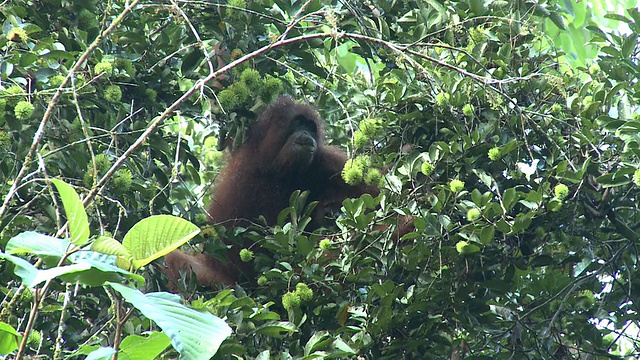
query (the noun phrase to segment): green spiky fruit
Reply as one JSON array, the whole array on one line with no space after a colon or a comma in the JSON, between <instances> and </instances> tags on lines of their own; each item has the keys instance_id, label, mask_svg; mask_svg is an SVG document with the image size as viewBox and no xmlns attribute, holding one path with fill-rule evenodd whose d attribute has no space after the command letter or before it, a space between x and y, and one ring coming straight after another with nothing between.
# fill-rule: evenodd
<instances>
[{"instance_id":1,"label":"green spiky fruit","mask_svg":"<svg viewBox=\"0 0 640 360\"><path fill-rule=\"evenodd\" d=\"M130 59L121 58L117 58L114 62L115 67L122 72L124 72L130 76L130 77L134 77L136 75L136 71L135 67L133 63Z\"/></svg>"},{"instance_id":2,"label":"green spiky fruit","mask_svg":"<svg viewBox=\"0 0 640 360\"><path fill-rule=\"evenodd\" d=\"M228 0L228 3L227 3L230 7L226 9L226 14L228 17L235 18L239 18L242 14L242 12L235 8L244 9L246 9L247 5L246 0ZM230 8L232 7L236 7L234 8Z\"/></svg>"},{"instance_id":3,"label":"green spiky fruit","mask_svg":"<svg viewBox=\"0 0 640 360\"><path fill-rule=\"evenodd\" d=\"M636 169L633 175L633 182L636 186L640 186L640 169Z\"/></svg>"},{"instance_id":4,"label":"green spiky fruit","mask_svg":"<svg viewBox=\"0 0 640 360\"><path fill-rule=\"evenodd\" d=\"M114 173L113 180L113 188L120 193L125 193L130 190L132 183L132 174L130 170L125 168L120 168Z\"/></svg>"},{"instance_id":5,"label":"green spiky fruit","mask_svg":"<svg viewBox=\"0 0 640 360\"><path fill-rule=\"evenodd\" d=\"M96 167L99 174L104 174L111 167L112 163L110 158L109 155L105 154L99 154L95 156Z\"/></svg>"},{"instance_id":6,"label":"green spiky fruit","mask_svg":"<svg viewBox=\"0 0 640 360\"><path fill-rule=\"evenodd\" d=\"M464 116L465 116L469 118L473 116L475 111L474 106L471 104L465 104L462 109Z\"/></svg>"},{"instance_id":7,"label":"green spiky fruit","mask_svg":"<svg viewBox=\"0 0 640 360\"><path fill-rule=\"evenodd\" d=\"M24 101L19 101L16 105L14 109L14 113L17 119L22 120L26 120L30 118L33 114L35 107L30 102L23 100Z\"/></svg>"},{"instance_id":8,"label":"green spiky fruit","mask_svg":"<svg viewBox=\"0 0 640 360\"><path fill-rule=\"evenodd\" d=\"M492 147L488 152L488 157L491 161L495 161L501 158L501 152L499 147Z\"/></svg>"},{"instance_id":9,"label":"green spiky fruit","mask_svg":"<svg viewBox=\"0 0 640 360\"><path fill-rule=\"evenodd\" d=\"M111 63L109 62L103 61L95 65L94 70L94 74L98 75L100 74L104 74L103 76L108 79L113 73L113 67Z\"/></svg>"},{"instance_id":10,"label":"green spiky fruit","mask_svg":"<svg viewBox=\"0 0 640 360\"><path fill-rule=\"evenodd\" d=\"M359 130L356 130L353 134L353 141L354 147L358 149L363 147L368 143L370 139L363 133Z\"/></svg>"},{"instance_id":11,"label":"green spiky fruit","mask_svg":"<svg viewBox=\"0 0 640 360\"><path fill-rule=\"evenodd\" d=\"M319 248L324 251L326 251L330 249L332 245L331 239L325 238L319 242Z\"/></svg>"},{"instance_id":12,"label":"green spiky fruit","mask_svg":"<svg viewBox=\"0 0 640 360\"><path fill-rule=\"evenodd\" d=\"M281 80L270 75L267 75L264 80L264 85L263 90L260 96L264 102L270 102L276 97L283 91L283 84Z\"/></svg>"},{"instance_id":13,"label":"green spiky fruit","mask_svg":"<svg viewBox=\"0 0 640 360\"><path fill-rule=\"evenodd\" d=\"M11 144L11 138L9 134L5 131L0 130L0 149L4 150L8 149Z\"/></svg>"},{"instance_id":14,"label":"green spiky fruit","mask_svg":"<svg viewBox=\"0 0 640 360\"><path fill-rule=\"evenodd\" d=\"M379 119L369 118L360 121L359 126L359 130L368 138L374 138L380 134L382 130L382 123Z\"/></svg>"},{"instance_id":15,"label":"green spiky fruit","mask_svg":"<svg viewBox=\"0 0 640 360\"><path fill-rule=\"evenodd\" d=\"M251 261L254 257L254 252L248 249L244 248L242 249L241 249L239 254L241 261L246 262L247 262Z\"/></svg>"},{"instance_id":16,"label":"green spiky fruit","mask_svg":"<svg viewBox=\"0 0 640 360\"><path fill-rule=\"evenodd\" d=\"M228 88L236 94L238 101L239 105L245 104L248 102L251 96L251 92L248 87L244 82L237 82L233 84Z\"/></svg>"},{"instance_id":17,"label":"green spiky fruit","mask_svg":"<svg viewBox=\"0 0 640 360\"><path fill-rule=\"evenodd\" d=\"M458 179L454 179L450 181L449 186L450 190L455 193L457 193L461 191L464 188L465 184L464 182Z\"/></svg>"},{"instance_id":18,"label":"green spiky fruit","mask_svg":"<svg viewBox=\"0 0 640 360\"><path fill-rule=\"evenodd\" d=\"M347 184L352 185L357 185L363 181L364 169L361 164L359 164L353 159L349 159L345 164L341 174L343 179Z\"/></svg>"},{"instance_id":19,"label":"green spiky fruit","mask_svg":"<svg viewBox=\"0 0 640 360\"><path fill-rule=\"evenodd\" d=\"M8 40L15 43L21 43L26 42L27 38L27 34L25 30L21 28L15 27L11 29L7 35L7 40Z\"/></svg>"},{"instance_id":20,"label":"green spiky fruit","mask_svg":"<svg viewBox=\"0 0 640 360\"><path fill-rule=\"evenodd\" d=\"M299 296L302 301L309 301L314 298L313 297L313 292L306 284L302 283L297 283L295 293Z\"/></svg>"},{"instance_id":21,"label":"green spiky fruit","mask_svg":"<svg viewBox=\"0 0 640 360\"><path fill-rule=\"evenodd\" d=\"M283 295L282 299L282 303L283 307L287 310L293 310L300 307L301 299L299 295L293 292L288 292Z\"/></svg>"},{"instance_id":22,"label":"green spiky fruit","mask_svg":"<svg viewBox=\"0 0 640 360\"><path fill-rule=\"evenodd\" d=\"M469 222L472 222L476 220L480 217L481 214L479 209L475 208L470 208L467 212L466 217Z\"/></svg>"},{"instance_id":23,"label":"green spiky fruit","mask_svg":"<svg viewBox=\"0 0 640 360\"><path fill-rule=\"evenodd\" d=\"M368 185L379 185L382 179L382 175L380 171L380 170L373 168L368 170L364 179L365 183Z\"/></svg>"},{"instance_id":24,"label":"green spiky fruit","mask_svg":"<svg viewBox=\"0 0 640 360\"><path fill-rule=\"evenodd\" d=\"M119 86L115 85L110 85L105 89L104 93L104 97L107 101L112 103L116 103L120 101L122 97L122 92Z\"/></svg>"},{"instance_id":25,"label":"green spiky fruit","mask_svg":"<svg viewBox=\"0 0 640 360\"><path fill-rule=\"evenodd\" d=\"M554 194L557 199L562 200L563 200L568 196L569 192L569 188L565 185L560 183L554 187Z\"/></svg>"},{"instance_id":26,"label":"green spiky fruit","mask_svg":"<svg viewBox=\"0 0 640 360\"><path fill-rule=\"evenodd\" d=\"M0 92L0 98L3 98L6 102L6 106L13 107L20 101L24 100L26 94L24 90L20 86L16 85L12 85L7 88L1 91Z\"/></svg>"},{"instance_id":27,"label":"green spiky fruit","mask_svg":"<svg viewBox=\"0 0 640 360\"><path fill-rule=\"evenodd\" d=\"M53 75L49 80L49 85L52 87L58 87L61 85L65 78L63 75Z\"/></svg>"},{"instance_id":28,"label":"green spiky fruit","mask_svg":"<svg viewBox=\"0 0 640 360\"><path fill-rule=\"evenodd\" d=\"M442 93L438 93L435 98L436 105L441 106L442 106L448 103L450 98L450 96L448 93L444 93L440 92Z\"/></svg>"},{"instance_id":29,"label":"green spiky fruit","mask_svg":"<svg viewBox=\"0 0 640 360\"><path fill-rule=\"evenodd\" d=\"M262 87L263 81L258 71L254 69L249 68L244 70L241 74L240 79L247 87L253 94Z\"/></svg>"},{"instance_id":30,"label":"green spiky fruit","mask_svg":"<svg viewBox=\"0 0 640 360\"><path fill-rule=\"evenodd\" d=\"M435 168L435 166L429 162L428 161L424 161L421 166L421 171L425 176L429 176L430 175L434 172Z\"/></svg>"},{"instance_id":31,"label":"green spiky fruit","mask_svg":"<svg viewBox=\"0 0 640 360\"><path fill-rule=\"evenodd\" d=\"M239 101L237 94L233 91L229 89L225 89L220 92L217 97L220 107L225 110L229 110L234 108L238 105Z\"/></svg>"}]
</instances>

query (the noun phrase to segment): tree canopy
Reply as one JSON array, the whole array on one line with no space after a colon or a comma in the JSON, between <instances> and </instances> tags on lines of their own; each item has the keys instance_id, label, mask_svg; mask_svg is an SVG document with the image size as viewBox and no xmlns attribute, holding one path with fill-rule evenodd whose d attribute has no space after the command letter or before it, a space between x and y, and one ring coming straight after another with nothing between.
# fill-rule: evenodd
<instances>
[{"instance_id":1,"label":"tree canopy","mask_svg":"<svg viewBox=\"0 0 640 360\"><path fill-rule=\"evenodd\" d=\"M640 11L636 1L369 0L87 1L9 0L0 3L0 258L1 272L0 353L17 358L186 358L314 359L319 358L388 359L587 359L640 357L639 197L640 193ZM354 159L363 159L353 181L379 179L381 195L345 200L333 226L313 233L304 228L312 206L304 193L294 193L275 227L259 225L227 231L217 224L207 224L204 212L227 150L240 145L254 117L280 93L314 105L327 122L327 143L340 146ZM260 276L254 281L216 290L204 289L185 278L178 295L169 294L161 257L187 242L212 254L224 254L224 242L248 237L267 253L245 254ZM411 218L413 229L394 241L398 218Z\"/></svg>"}]
</instances>

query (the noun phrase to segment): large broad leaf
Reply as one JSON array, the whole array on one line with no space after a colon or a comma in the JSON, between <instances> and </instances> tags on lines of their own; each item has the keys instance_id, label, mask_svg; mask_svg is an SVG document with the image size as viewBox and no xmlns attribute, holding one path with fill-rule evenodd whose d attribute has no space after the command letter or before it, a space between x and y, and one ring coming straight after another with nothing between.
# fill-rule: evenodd
<instances>
[{"instance_id":1,"label":"large broad leaf","mask_svg":"<svg viewBox=\"0 0 640 360\"><path fill-rule=\"evenodd\" d=\"M51 256L59 259L65 255L70 250L70 241L67 239L61 239L31 231L27 231L19 234L9 240L5 249L6 252L12 254L34 254L40 256Z\"/></svg>"},{"instance_id":2,"label":"large broad leaf","mask_svg":"<svg viewBox=\"0 0 640 360\"><path fill-rule=\"evenodd\" d=\"M31 263L19 257L7 254L0 252L0 258L7 260L11 262L15 265L14 273L21 278L24 284L29 284L34 282L38 275L38 269L34 267Z\"/></svg>"},{"instance_id":3,"label":"large broad leaf","mask_svg":"<svg viewBox=\"0 0 640 360\"><path fill-rule=\"evenodd\" d=\"M68 222L69 229L71 236L71 242L77 245L82 245L86 244L89 238L90 234L89 224L87 215L81 200L75 190L68 184L58 179L52 179L51 181L56 187L61 198L64 207Z\"/></svg>"},{"instance_id":4,"label":"large broad leaf","mask_svg":"<svg viewBox=\"0 0 640 360\"><path fill-rule=\"evenodd\" d=\"M200 229L192 223L184 219L169 215L155 215L142 220L132 227L130 231L126 234L123 240L123 244L133 257L133 264L135 268L139 268L158 258L163 256L178 248L199 233Z\"/></svg>"},{"instance_id":5,"label":"large broad leaf","mask_svg":"<svg viewBox=\"0 0 640 360\"><path fill-rule=\"evenodd\" d=\"M59 278L63 281L76 283L75 282L90 286L101 286L107 281L121 280L123 275L128 278L135 281L140 284L144 283L144 277L126 271L105 262L106 255L93 252L80 252L92 254L84 254L80 260L78 254L71 254L70 259L75 263L68 265L58 266L47 269L38 269L27 261L19 257L0 252L0 257L11 262L16 266L14 271L16 275L20 277L25 285L29 287L33 287L51 279ZM110 256L110 261L115 263L115 257Z\"/></svg>"},{"instance_id":6,"label":"large broad leaf","mask_svg":"<svg viewBox=\"0 0 640 360\"><path fill-rule=\"evenodd\" d=\"M33 232L24 232L9 240L6 247L7 254L33 254L52 261L46 261L50 269L38 270L28 262L20 258L3 256L17 265L16 273L26 285L32 287L44 281L58 277L67 282L76 282L90 286L101 286L107 281L120 281L123 276L140 284L144 283L143 277L124 270L116 266L116 257L92 251L81 250L70 254L67 259L73 264L64 266L56 266L61 258L69 252L72 246L68 239L61 239Z\"/></svg>"},{"instance_id":7,"label":"large broad leaf","mask_svg":"<svg viewBox=\"0 0 640 360\"><path fill-rule=\"evenodd\" d=\"M110 347L101 347L92 352L87 356L85 360L108 360L112 358L113 354L115 354L115 349L114 349Z\"/></svg>"},{"instance_id":8,"label":"large broad leaf","mask_svg":"<svg viewBox=\"0 0 640 360\"><path fill-rule=\"evenodd\" d=\"M144 277L130 272L118 266L116 256L104 254L93 251L87 251L83 250L70 255L69 259L72 263L88 265L88 269L86 271L75 273L70 276L63 277L62 280L69 282L77 282L89 286L101 286L110 281L120 281L123 276L128 279L135 281L139 285L144 284Z\"/></svg>"},{"instance_id":9,"label":"large broad leaf","mask_svg":"<svg viewBox=\"0 0 640 360\"><path fill-rule=\"evenodd\" d=\"M0 325L0 354L7 354L17 349L22 337L18 333L11 325L1 322Z\"/></svg>"},{"instance_id":10,"label":"large broad leaf","mask_svg":"<svg viewBox=\"0 0 640 360\"><path fill-rule=\"evenodd\" d=\"M259 334L276 337L281 337L287 334L293 333L298 331L297 327L293 324L289 322L283 321L273 321L264 324L256 329L256 334Z\"/></svg>"},{"instance_id":11,"label":"large broad leaf","mask_svg":"<svg viewBox=\"0 0 640 360\"><path fill-rule=\"evenodd\" d=\"M29 282L22 281L28 286L32 288L44 282L55 278L62 277L66 275L72 275L80 273L84 273L92 268L89 264L72 264L70 265L60 266L42 270L38 270L36 278ZM70 282L75 282L73 281L67 281Z\"/></svg>"},{"instance_id":12,"label":"large broad leaf","mask_svg":"<svg viewBox=\"0 0 640 360\"><path fill-rule=\"evenodd\" d=\"M110 237L104 236L99 236L91 245L91 250L99 252L105 254L114 255L130 259L131 255L127 249L118 241Z\"/></svg>"},{"instance_id":13,"label":"large broad leaf","mask_svg":"<svg viewBox=\"0 0 640 360\"><path fill-rule=\"evenodd\" d=\"M116 257L95 252L82 250L71 254L67 259L74 264L66 266L56 266L62 257L70 251L72 246L69 240L41 234L32 231L28 231L19 234L8 241L6 249L7 254L34 254L45 259L54 260L45 262L51 269L41 270L37 269L27 261L23 259L4 254L2 256L17 266L15 271L25 285L32 287L45 281L58 277L67 282L78 282L84 285L95 286L100 286L107 281L119 281L124 276L141 284L145 282L142 276L131 273L116 266Z\"/></svg>"},{"instance_id":14,"label":"large broad leaf","mask_svg":"<svg viewBox=\"0 0 640 360\"><path fill-rule=\"evenodd\" d=\"M181 355L181 359L200 360L210 359L217 352L220 345L225 339L231 335L231 328L221 319L205 311L199 311L188 307L180 303L180 299L178 295L162 292L144 294L139 291L117 283L109 283L112 287L145 316L155 322L169 337L173 346Z\"/></svg>"},{"instance_id":15,"label":"large broad leaf","mask_svg":"<svg viewBox=\"0 0 640 360\"><path fill-rule=\"evenodd\" d=\"M120 345L119 350L119 358L124 358L142 360L155 360L171 343L170 339L164 332L153 332L148 336L130 335L125 338Z\"/></svg>"},{"instance_id":16,"label":"large broad leaf","mask_svg":"<svg viewBox=\"0 0 640 360\"><path fill-rule=\"evenodd\" d=\"M2 253L0 253L0 258L3 258L13 263L16 267L14 273L22 279L23 284L29 287L34 287L39 284L51 279L65 275L81 272L85 272L92 267L88 264L75 264L64 266L54 267L49 269L39 270L30 263L22 258Z\"/></svg>"},{"instance_id":17,"label":"large broad leaf","mask_svg":"<svg viewBox=\"0 0 640 360\"><path fill-rule=\"evenodd\" d=\"M96 251L100 253L117 256L117 260L116 263L118 267L125 269L131 270L132 264L132 257L128 250L124 247L122 243L110 237L104 236L100 236L94 241L93 241L90 247L91 250Z\"/></svg>"}]
</instances>

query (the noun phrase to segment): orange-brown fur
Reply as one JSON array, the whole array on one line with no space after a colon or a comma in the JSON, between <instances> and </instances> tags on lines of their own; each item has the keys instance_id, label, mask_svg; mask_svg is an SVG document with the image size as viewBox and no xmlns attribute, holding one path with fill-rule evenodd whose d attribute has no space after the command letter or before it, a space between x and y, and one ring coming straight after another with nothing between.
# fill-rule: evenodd
<instances>
[{"instance_id":1,"label":"orange-brown fur","mask_svg":"<svg viewBox=\"0 0 640 360\"><path fill-rule=\"evenodd\" d=\"M220 174L221 181L215 186L208 215L211 223L221 223L226 227L243 226L263 215L270 225L274 225L280 211L288 206L291 194L296 190L309 191L309 201L320 202L313 213L310 229L321 227L326 212L338 208L345 198L359 196L365 193L377 194L378 190L364 185L354 186L347 185L341 177L341 171L347 159L346 154L338 148L324 145L324 124L313 106L297 103L287 97L281 97L261 114L248 132L246 141L237 149L232 151L227 165ZM177 279L180 271L195 272L199 285L208 286L217 283L232 284L240 280L242 274L248 275L252 272L239 258L240 246L234 245L228 250L228 264L213 259L206 254L190 255L175 251L166 256L165 261L169 269L168 274L173 280Z\"/></svg>"}]
</instances>

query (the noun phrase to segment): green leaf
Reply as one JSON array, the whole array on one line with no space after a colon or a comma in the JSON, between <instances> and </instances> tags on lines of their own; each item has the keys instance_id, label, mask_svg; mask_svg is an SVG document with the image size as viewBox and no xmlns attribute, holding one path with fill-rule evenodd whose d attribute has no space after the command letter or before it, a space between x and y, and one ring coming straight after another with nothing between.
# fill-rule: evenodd
<instances>
[{"instance_id":1,"label":"green leaf","mask_svg":"<svg viewBox=\"0 0 640 360\"><path fill-rule=\"evenodd\" d=\"M132 257L128 250L121 243L114 239L109 237L104 236L100 236L92 243L90 249L103 254L114 255L129 262L120 264L120 260L119 258L118 262L120 266L128 270L131 264L130 261Z\"/></svg>"},{"instance_id":2,"label":"green leaf","mask_svg":"<svg viewBox=\"0 0 640 360\"><path fill-rule=\"evenodd\" d=\"M88 218L82 202L73 187L61 180L57 179L52 179L51 181L56 187L61 198L69 224L69 228L72 243L80 246L87 243L90 233Z\"/></svg>"},{"instance_id":3,"label":"green leaf","mask_svg":"<svg viewBox=\"0 0 640 360\"><path fill-rule=\"evenodd\" d=\"M90 249L97 252L105 254L118 256L125 257L129 257L131 256L128 250L118 241L110 237L106 236L100 236L91 244Z\"/></svg>"},{"instance_id":4,"label":"green leaf","mask_svg":"<svg viewBox=\"0 0 640 360\"><path fill-rule=\"evenodd\" d=\"M182 58L181 72L184 74L187 74L193 71L199 65L203 58L203 54L198 48L188 51Z\"/></svg>"},{"instance_id":5,"label":"green leaf","mask_svg":"<svg viewBox=\"0 0 640 360\"><path fill-rule=\"evenodd\" d=\"M85 360L110 360L115 353L115 349L111 347L101 347L89 353Z\"/></svg>"},{"instance_id":6,"label":"green leaf","mask_svg":"<svg viewBox=\"0 0 640 360\"><path fill-rule=\"evenodd\" d=\"M58 50L53 50L45 54L41 55L43 59L50 60L48 61L55 60L75 61L77 59L72 54L66 51Z\"/></svg>"},{"instance_id":7,"label":"green leaf","mask_svg":"<svg viewBox=\"0 0 640 360\"><path fill-rule=\"evenodd\" d=\"M190 308L180 303L180 296L164 292L158 292L145 294L135 289L116 283L108 283L112 288L121 294L124 299L129 302L145 316L156 323L171 340L172 347L180 353L182 359L203 360L210 359L218 350L221 343L232 334L231 328L221 319L206 311L202 311Z\"/></svg>"},{"instance_id":8,"label":"green leaf","mask_svg":"<svg viewBox=\"0 0 640 360\"><path fill-rule=\"evenodd\" d=\"M482 244L486 245L490 243L493 239L495 235L495 227L491 226L490 226L483 228L480 234L480 240Z\"/></svg>"},{"instance_id":9,"label":"green leaf","mask_svg":"<svg viewBox=\"0 0 640 360\"><path fill-rule=\"evenodd\" d=\"M171 345L171 340L165 333L159 332L151 332L148 336L130 335L123 339L119 349L119 357L125 356L122 358L141 360L155 360L167 347Z\"/></svg>"},{"instance_id":10,"label":"green leaf","mask_svg":"<svg viewBox=\"0 0 640 360\"><path fill-rule=\"evenodd\" d=\"M613 173L602 175L595 180L605 188L611 187L622 186L631 183L631 180L627 172L623 171L619 171Z\"/></svg>"},{"instance_id":11,"label":"green leaf","mask_svg":"<svg viewBox=\"0 0 640 360\"><path fill-rule=\"evenodd\" d=\"M575 264L574 270L575 276L581 276L584 271L588 269L588 267L594 263L593 259L586 258L581 261Z\"/></svg>"},{"instance_id":12,"label":"green leaf","mask_svg":"<svg viewBox=\"0 0 640 360\"><path fill-rule=\"evenodd\" d=\"M474 189L471 193L471 197L472 201L476 206L481 207L485 204L482 204L482 195L479 191L478 189Z\"/></svg>"},{"instance_id":13,"label":"green leaf","mask_svg":"<svg viewBox=\"0 0 640 360\"><path fill-rule=\"evenodd\" d=\"M112 281L121 281L123 276L130 280L134 281L139 285L144 284L144 277L130 272L117 266L117 256L104 254L93 251L80 251L74 253L69 256L69 260L76 264L84 264L90 266L87 270L62 277L62 280L69 282L78 282L84 285L91 286L102 286L105 282Z\"/></svg>"},{"instance_id":14,"label":"green leaf","mask_svg":"<svg viewBox=\"0 0 640 360\"><path fill-rule=\"evenodd\" d=\"M605 115L601 115L596 119L596 123L601 127L608 131L613 132L614 132L621 126L625 123L625 121L609 117L609 116ZM616 95L612 92L611 92L606 96L611 96ZM625 85L623 84L617 84L620 85Z\"/></svg>"},{"instance_id":15,"label":"green leaf","mask_svg":"<svg viewBox=\"0 0 640 360\"><path fill-rule=\"evenodd\" d=\"M0 322L0 354L7 354L17 349L21 341L22 337L12 326L4 322Z\"/></svg>"},{"instance_id":16,"label":"green leaf","mask_svg":"<svg viewBox=\"0 0 640 360\"><path fill-rule=\"evenodd\" d=\"M336 338L336 339L333 344L334 347L339 350L345 355L356 355L357 351L350 346L343 340L340 338Z\"/></svg>"},{"instance_id":17,"label":"green leaf","mask_svg":"<svg viewBox=\"0 0 640 360\"><path fill-rule=\"evenodd\" d=\"M544 17L548 17L551 14L549 10L544 6L540 5L536 5L534 8L534 14L538 16Z\"/></svg>"},{"instance_id":18,"label":"green leaf","mask_svg":"<svg viewBox=\"0 0 640 360\"><path fill-rule=\"evenodd\" d=\"M349 51L355 44L352 42L349 42L342 44L336 48L336 59L339 65L343 67L347 73L351 74L355 71L356 67L356 59L358 56L353 53Z\"/></svg>"},{"instance_id":19,"label":"green leaf","mask_svg":"<svg viewBox=\"0 0 640 360\"><path fill-rule=\"evenodd\" d=\"M556 12L552 12L554 13L550 13L549 18L557 27L563 30L566 30L566 26L564 22L564 18L562 17L560 13Z\"/></svg>"},{"instance_id":20,"label":"green leaf","mask_svg":"<svg viewBox=\"0 0 640 360\"><path fill-rule=\"evenodd\" d=\"M327 345L332 343L333 339L327 331L319 331L312 335L304 347L304 354L309 355L315 351L324 349Z\"/></svg>"},{"instance_id":21,"label":"green leaf","mask_svg":"<svg viewBox=\"0 0 640 360\"><path fill-rule=\"evenodd\" d=\"M607 105L611 105L611 104L620 92L620 91L624 90L627 84L623 82L617 84L607 92L604 102ZM609 117L605 115L602 115L597 118L599 124L601 120L610 122L606 125L606 129L613 132L625 122L624 120L616 119Z\"/></svg>"},{"instance_id":22,"label":"green leaf","mask_svg":"<svg viewBox=\"0 0 640 360\"><path fill-rule=\"evenodd\" d=\"M632 57L637 44L638 38L638 34L631 34L631 35L625 38L622 48L622 56L626 58Z\"/></svg>"},{"instance_id":23,"label":"green leaf","mask_svg":"<svg viewBox=\"0 0 640 360\"><path fill-rule=\"evenodd\" d=\"M389 190L394 193L399 194L401 194L402 190L402 182L399 177L389 174L385 176L385 183Z\"/></svg>"},{"instance_id":24,"label":"green leaf","mask_svg":"<svg viewBox=\"0 0 640 360\"><path fill-rule=\"evenodd\" d=\"M38 275L38 269L34 267L31 263L19 257L0 252L0 258L4 259L9 261L15 265L14 273L21 278L23 283L28 286L34 282Z\"/></svg>"},{"instance_id":25,"label":"green leaf","mask_svg":"<svg viewBox=\"0 0 640 360\"><path fill-rule=\"evenodd\" d=\"M108 257L115 264L115 257L88 251L83 251L69 255L69 259L73 263L69 265L58 266L47 269L37 269L30 263L22 258L2 253L0 253L0 257L12 262L16 267L14 271L16 275L20 277L25 285L29 287L34 287L44 282L52 279L59 278L63 281L75 283L76 282L90 286L99 286L108 280L120 280L122 275L126 276L130 279L136 281L140 284L144 284L144 278L138 275L130 273L115 266L107 263L104 257Z\"/></svg>"},{"instance_id":26,"label":"green leaf","mask_svg":"<svg viewBox=\"0 0 640 360\"><path fill-rule=\"evenodd\" d=\"M285 334L297 332L298 331L297 327L293 324L289 322L283 321L273 321L264 324L256 329L256 334L265 335L275 337L281 337Z\"/></svg>"},{"instance_id":27,"label":"green leaf","mask_svg":"<svg viewBox=\"0 0 640 360\"><path fill-rule=\"evenodd\" d=\"M5 249L6 252L10 254L34 254L40 256L52 256L58 258L62 258L70 249L71 245L69 239L61 239L31 231L27 231L19 234L9 240Z\"/></svg>"},{"instance_id":28,"label":"green leaf","mask_svg":"<svg viewBox=\"0 0 640 360\"><path fill-rule=\"evenodd\" d=\"M20 66L24 67L28 67L32 65L38 58L35 54L31 53L23 53L20 57Z\"/></svg>"},{"instance_id":29,"label":"green leaf","mask_svg":"<svg viewBox=\"0 0 640 360\"><path fill-rule=\"evenodd\" d=\"M413 34L413 38L415 41L419 41L422 40L422 39L427 32L426 26L423 24L418 24L414 29Z\"/></svg>"},{"instance_id":30,"label":"green leaf","mask_svg":"<svg viewBox=\"0 0 640 360\"><path fill-rule=\"evenodd\" d=\"M510 224L504 220L499 220L496 224L496 229L501 232L506 234L511 233L512 229Z\"/></svg>"},{"instance_id":31,"label":"green leaf","mask_svg":"<svg viewBox=\"0 0 640 360\"><path fill-rule=\"evenodd\" d=\"M483 15L486 12L485 3L483 0L469 0L469 6L474 15L479 16Z\"/></svg>"},{"instance_id":32,"label":"green leaf","mask_svg":"<svg viewBox=\"0 0 640 360\"><path fill-rule=\"evenodd\" d=\"M505 191L505 192L503 196L503 204L507 212L511 210L518 200L517 195L515 188L510 188Z\"/></svg>"},{"instance_id":33,"label":"green leaf","mask_svg":"<svg viewBox=\"0 0 640 360\"><path fill-rule=\"evenodd\" d=\"M628 24L632 24L633 22L632 20L622 15L613 13L609 13L604 15L605 18L619 21L624 22Z\"/></svg>"},{"instance_id":34,"label":"green leaf","mask_svg":"<svg viewBox=\"0 0 640 360\"><path fill-rule=\"evenodd\" d=\"M39 284L56 278L63 277L66 275L73 275L77 273L81 273L91 269L91 265L86 263L82 263L78 264L73 264L55 267L49 269L39 270L35 279L29 283L24 284L30 287L34 287ZM73 276L71 281L67 282L74 282L75 278ZM103 283L95 284L96 285L100 285Z\"/></svg>"},{"instance_id":35,"label":"green leaf","mask_svg":"<svg viewBox=\"0 0 640 360\"><path fill-rule=\"evenodd\" d=\"M550 265L554 263L554 261L552 257L548 255L540 255L531 260L530 265L533 268L539 267L546 266Z\"/></svg>"},{"instance_id":36,"label":"green leaf","mask_svg":"<svg viewBox=\"0 0 640 360\"><path fill-rule=\"evenodd\" d=\"M479 169L473 169L473 173L477 175L484 185L488 187L490 189L493 183L493 178L488 174L484 171Z\"/></svg>"},{"instance_id":37,"label":"green leaf","mask_svg":"<svg viewBox=\"0 0 640 360\"><path fill-rule=\"evenodd\" d=\"M459 253L463 255L467 255L475 253L480 251L480 247L477 245L468 243L467 241L459 241L456 245L456 249Z\"/></svg>"},{"instance_id":38,"label":"green leaf","mask_svg":"<svg viewBox=\"0 0 640 360\"><path fill-rule=\"evenodd\" d=\"M131 273L116 266L116 257L95 252L82 250L71 253L67 258L73 265L59 266L44 270L37 270L29 263L17 257L4 257L19 266L16 270L16 275L20 276L27 286L34 286L44 281L58 277L67 282L79 282L84 285L95 286L101 285L106 281L120 280L124 276L141 284L144 283L144 277ZM70 252L72 246L68 239L61 239L33 232L23 232L8 241L6 251L10 254L33 254L45 258L53 258L56 263Z\"/></svg>"},{"instance_id":39,"label":"green leaf","mask_svg":"<svg viewBox=\"0 0 640 360\"><path fill-rule=\"evenodd\" d=\"M431 213L426 213L423 217L419 217L422 221L421 227L422 231L425 236L440 236L440 230L439 232L440 225L436 216ZM418 219L418 217L415 218Z\"/></svg>"},{"instance_id":40,"label":"green leaf","mask_svg":"<svg viewBox=\"0 0 640 360\"><path fill-rule=\"evenodd\" d=\"M517 214L514 222L512 228L513 232L519 232L527 229L530 225L535 214L535 213L531 212L529 213L521 213Z\"/></svg>"},{"instance_id":41,"label":"green leaf","mask_svg":"<svg viewBox=\"0 0 640 360\"><path fill-rule=\"evenodd\" d=\"M296 239L296 249L298 254L305 257L315 248L315 241L314 241L303 235L299 235Z\"/></svg>"},{"instance_id":42,"label":"green leaf","mask_svg":"<svg viewBox=\"0 0 640 360\"><path fill-rule=\"evenodd\" d=\"M142 220L133 226L125 236L123 240L123 245L129 252L134 259L133 264L135 268L139 268L149 263L154 260L167 254L176 249L198 234L200 230L197 226L187 220L177 217L169 215L155 215Z\"/></svg>"}]
</instances>

